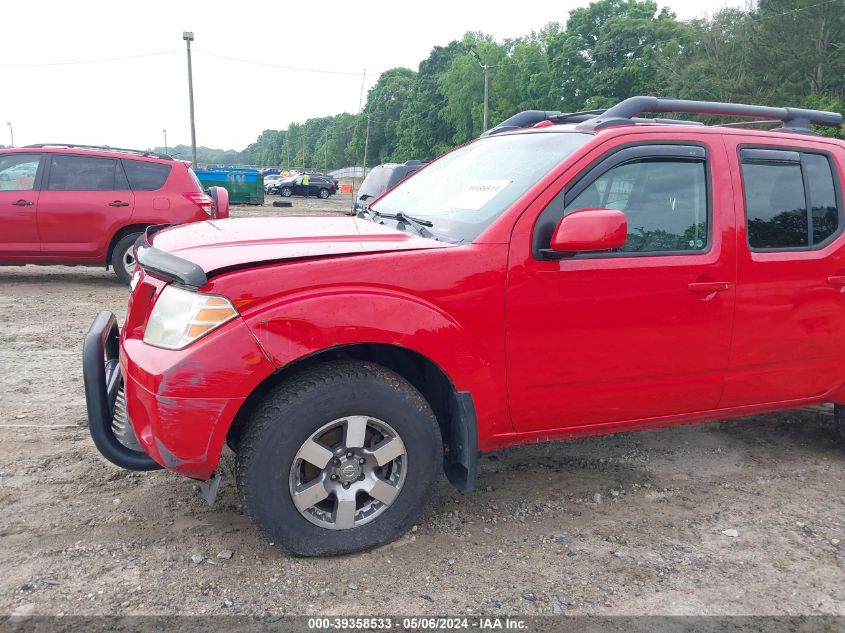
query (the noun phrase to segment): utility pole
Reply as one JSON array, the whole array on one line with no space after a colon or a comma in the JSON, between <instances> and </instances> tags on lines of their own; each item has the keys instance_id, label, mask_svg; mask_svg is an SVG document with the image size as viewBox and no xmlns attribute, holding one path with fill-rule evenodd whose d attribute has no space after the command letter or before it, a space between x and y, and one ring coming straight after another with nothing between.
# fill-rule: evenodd
<instances>
[{"instance_id":1,"label":"utility pole","mask_svg":"<svg viewBox=\"0 0 845 633\"><path fill-rule=\"evenodd\" d=\"M11 147L13 148L15 147L13 131L13 127L11 122L7 122L7 126L9 127L11 140Z\"/></svg>"},{"instance_id":2,"label":"utility pole","mask_svg":"<svg viewBox=\"0 0 845 633\"><path fill-rule=\"evenodd\" d=\"M169 153L168 149L167 136L167 130L163 129L164 138L165 154Z\"/></svg>"},{"instance_id":3,"label":"utility pole","mask_svg":"<svg viewBox=\"0 0 845 633\"><path fill-rule=\"evenodd\" d=\"M472 54L483 71L484 85L483 114L483 131L488 130L488 95L489 91L488 88L489 70L490 66L482 61L479 54L475 49L471 49L470 52Z\"/></svg>"},{"instance_id":4,"label":"utility pole","mask_svg":"<svg viewBox=\"0 0 845 633\"><path fill-rule=\"evenodd\" d=\"M193 32L183 32L183 38L186 42L187 50L188 78L189 90L190 117L192 148L192 160L193 168L197 170L197 156L195 126L194 103L192 76L191 43L194 39Z\"/></svg>"},{"instance_id":5,"label":"utility pole","mask_svg":"<svg viewBox=\"0 0 845 633\"><path fill-rule=\"evenodd\" d=\"M368 143L370 124L371 115L367 115L367 125L365 137L364 160L364 170L363 177L366 177L367 173L367 163Z\"/></svg>"},{"instance_id":6,"label":"utility pole","mask_svg":"<svg viewBox=\"0 0 845 633\"><path fill-rule=\"evenodd\" d=\"M355 126L353 132L353 137L356 136L358 127L363 109L363 96L366 77L366 69L363 70L361 88L359 98L359 110L356 119ZM352 185L352 206L351 215L355 215L355 179L354 172L353 170ZM368 131L369 129L369 115L368 117ZM366 146L365 148L365 162L366 160ZM363 170L366 171L366 166Z\"/></svg>"},{"instance_id":7,"label":"utility pole","mask_svg":"<svg viewBox=\"0 0 845 633\"><path fill-rule=\"evenodd\" d=\"M483 131L486 131L488 128L488 87L489 65L485 64L483 65L484 85L484 93L483 116Z\"/></svg>"}]
</instances>

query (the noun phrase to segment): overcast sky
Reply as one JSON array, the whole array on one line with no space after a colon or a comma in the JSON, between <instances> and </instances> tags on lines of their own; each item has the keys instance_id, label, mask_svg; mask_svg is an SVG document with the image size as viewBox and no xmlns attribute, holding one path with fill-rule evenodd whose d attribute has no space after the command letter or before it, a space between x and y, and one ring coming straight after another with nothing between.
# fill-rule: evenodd
<instances>
[{"instance_id":1,"label":"overcast sky","mask_svg":"<svg viewBox=\"0 0 845 633\"><path fill-rule=\"evenodd\" d=\"M469 31L483 31L500 40L538 30L551 21L565 22L570 9L588 5L588 0L522 0L515 4L456 0L413 3L382 0L359 2L324 0L309 3L161 0L128 3L120 0L45 0L4 2L0 8L0 144L10 144L8 122L12 122L16 145L44 142L89 143L141 148L163 145L163 129L167 129L168 144L190 143L186 58L182 30L192 30L195 34L193 66L198 145L241 150L265 129L283 129L292 121L358 110L364 69L364 90L372 86L379 72L399 65L415 69L435 45L443 45ZM666 0L659 4L668 6L682 19L711 14L725 5L746 5L743 0ZM75 62L137 56L145 57L90 63ZM271 66L275 65L333 72L306 72ZM226 60L221 56L254 62Z\"/></svg>"}]
</instances>

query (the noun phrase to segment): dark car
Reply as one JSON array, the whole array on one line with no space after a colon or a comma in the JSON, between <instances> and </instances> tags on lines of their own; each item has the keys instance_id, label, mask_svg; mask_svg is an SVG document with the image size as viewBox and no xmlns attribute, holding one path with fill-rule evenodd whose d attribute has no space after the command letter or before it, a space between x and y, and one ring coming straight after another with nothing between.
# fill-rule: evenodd
<instances>
[{"instance_id":1,"label":"dark car","mask_svg":"<svg viewBox=\"0 0 845 633\"><path fill-rule=\"evenodd\" d=\"M381 164L372 169L361 184L355 204L355 211L363 211L368 204L395 186L410 175L428 164L417 160L410 160L402 164L394 163Z\"/></svg>"},{"instance_id":2,"label":"dark car","mask_svg":"<svg viewBox=\"0 0 845 633\"><path fill-rule=\"evenodd\" d=\"M304 175L297 175L277 182L266 191L270 194L277 194L285 197L296 196L304 196L306 197L315 196L325 200L336 193L338 189L337 183L330 177L314 175L308 175L310 181L308 185L303 185L303 181Z\"/></svg>"}]
</instances>

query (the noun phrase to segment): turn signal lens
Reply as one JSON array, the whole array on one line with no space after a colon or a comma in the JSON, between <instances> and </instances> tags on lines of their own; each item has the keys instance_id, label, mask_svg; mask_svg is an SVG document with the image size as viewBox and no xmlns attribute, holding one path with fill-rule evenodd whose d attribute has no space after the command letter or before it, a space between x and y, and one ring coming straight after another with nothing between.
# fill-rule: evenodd
<instances>
[{"instance_id":1,"label":"turn signal lens","mask_svg":"<svg viewBox=\"0 0 845 633\"><path fill-rule=\"evenodd\" d=\"M238 313L231 303L224 297L193 292L170 285L164 289L157 300L149 317L143 340L147 344L168 349L181 349L236 317Z\"/></svg>"}]
</instances>

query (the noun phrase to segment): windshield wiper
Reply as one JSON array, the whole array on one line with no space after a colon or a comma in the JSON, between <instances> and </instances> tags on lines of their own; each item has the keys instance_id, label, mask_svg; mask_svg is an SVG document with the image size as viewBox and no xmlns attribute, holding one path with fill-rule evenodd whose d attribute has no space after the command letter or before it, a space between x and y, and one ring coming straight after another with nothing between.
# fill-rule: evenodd
<instances>
[{"instance_id":1,"label":"windshield wiper","mask_svg":"<svg viewBox=\"0 0 845 633\"><path fill-rule=\"evenodd\" d=\"M375 217L380 218L397 220L397 222L403 223L414 227L419 235L426 238L439 239L430 231L425 227L430 227L434 224L430 221L419 219L400 212L393 214L383 213L370 209L368 209Z\"/></svg>"},{"instance_id":2,"label":"windshield wiper","mask_svg":"<svg viewBox=\"0 0 845 633\"><path fill-rule=\"evenodd\" d=\"M373 210L367 209L377 217L388 219L394 219L405 223L414 225L418 227L430 227L434 225L431 221L424 220L409 216L401 212L398 212L394 214L383 213Z\"/></svg>"},{"instance_id":3,"label":"windshield wiper","mask_svg":"<svg viewBox=\"0 0 845 633\"><path fill-rule=\"evenodd\" d=\"M426 227L434 226L432 222L410 216L400 212L394 214L388 213L383 213L375 210L369 207L366 207L357 213L358 217L366 217L365 214L369 214L372 220L383 219L392 219L397 221L414 227L420 236L435 239L439 239L430 231L428 231Z\"/></svg>"}]
</instances>

